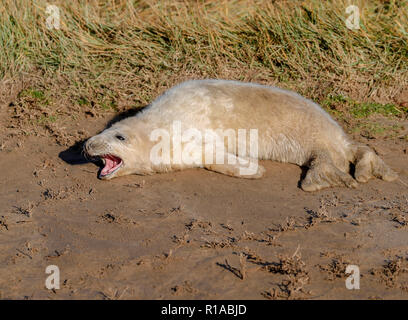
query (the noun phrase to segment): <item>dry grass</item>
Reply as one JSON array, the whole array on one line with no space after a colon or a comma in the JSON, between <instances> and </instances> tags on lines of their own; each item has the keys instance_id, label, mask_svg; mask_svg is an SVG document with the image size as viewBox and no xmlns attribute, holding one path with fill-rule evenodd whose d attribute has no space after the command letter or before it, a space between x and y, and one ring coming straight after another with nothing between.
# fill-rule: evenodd
<instances>
[{"instance_id":1,"label":"dry grass","mask_svg":"<svg viewBox=\"0 0 408 320\"><path fill-rule=\"evenodd\" d=\"M343 278L347 277L346 270L347 266L351 264L349 260L345 257L341 255L334 255L336 256L332 258L330 263L326 265L318 265L321 271L327 273L327 280L332 281L333 281L337 278Z\"/></svg>"},{"instance_id":2,"label":"dry grass","mask_svg":"<svg viewBox=\"0 0 408 320\"><path fill-rule=\"evenodd\" d=\"M330 203L326 200L322 199L320 199L320 204L319 209L315 210L307 209L306 207L306 210L309 215L307 223L303 226L307 229L317 225L321 223L332 223L337 222L340 220L337 218L332 216L331 212L328 209L328 207L336 207L337 203L332 204Z\"/></svg>"},{"instance_id":3,"label":"dry grass","mask_svg":"<svg viewBox=\"0 0 408 320\"><path fill-rule=\"evenodd\" d=\"M217 262L216 264L219 266L232 273L237 277L242 280L245 280L247 275L246 262L244 255L240 255L240 268L232 267L226 258L224 264Z\"/></svg>"},{"instance_id":4,"label":"dry grass","mask_svg":"<svg viewBox=\"0 0 408 320\"><path fill-rule=\"evenodd\" d=\"M25 216L30 218L32 216L34 207L34 204L30 202L27 203L27 204L20 206L14 206L14 208L13 208L15 213L25 215Z\"/></svg>"},{"instance_id":5,"label":"dry grass","mask_svg":"<svg viewBox=\"0 0 408 320\"><path fill-rule=\"evenodd\" d=\"M277 288L272 288L262 293L263 296L268 299L304 299L312 293L304 288L310 281L309 273L299 251L299 246L291 256L285 255L279 256L279 262L270 264L266 266L266 269L273 274L281 274L286 275L286 279L283 279L282 282L277 285Z\"/></svg>"},{"instance_id":6,"label":"dry grass","mask_svg":"<svg viewBox=\"0 0 408 320\"><path fill-rule=\"evenodd\" d=\"M385 283L387 287L406 287L406 285L402 284L400 280L401 275L408 272L408 259L400 256L397 256L392 259L386 261L382 268L373 269L370 271L372 275L380 275L381 281Z\"/></svg>"},{"instance_id":7,"label":"dry grass","mask_svg":"<svg viewBox=\"0 0 408 320\"><path fill-rule=\"evenodd\" d=\"M408 34L405 29L408 24L407 0L375 1L357 1L361 14L361 29L356 31L347 30L344 20L349 16L344 12L349 1L281 1L241 0L216 2L210 1L127 1L123 0L53 1L61 9L61 30L46 29L46 1L15 1L5 0L0 11L0 44L5 50L0 51L0 78L36 71L39 78L35 86L42 98L50 100L63 93L73 105L84 106L94 103L105 109L137 106L148 103L160 91L185 78L227 78L280 84L295 89L312 98L320 99L330 94L345 94L356 100L373 99L386 103L402 86L407 84ZM65 90L55 95L50 90L61 85Z\"/></svg>"}]
</instances>

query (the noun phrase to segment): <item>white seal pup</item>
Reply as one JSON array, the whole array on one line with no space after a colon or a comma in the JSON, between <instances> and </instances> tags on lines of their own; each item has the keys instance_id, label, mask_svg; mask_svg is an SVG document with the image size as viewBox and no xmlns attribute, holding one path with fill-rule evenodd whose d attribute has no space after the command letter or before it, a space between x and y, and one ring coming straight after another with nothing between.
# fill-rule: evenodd
<instances>
[{"instance_id":1,"label":"white seal pup","mask_svg":"<svg viewBox=\"0 0 408 320\"><path fill-rule=\"evenodd\" d=\"M317 104L293 92L270 86L226 80L192 80L180 84L170 89L136 115L118 122L86 142L83 148L88 156L101 158L105 164L98 177L105 179L132 174L150 174L199 167L229 175L246 178L260 178L266 170L259 164L251 174L242 173L242 163L254 160L265 159L296 164L307 167L308 171L301 183L301 188L306 191L314 191L333 186L357 187L357 182L367 182L372 176L389 181L397 179L397 174L391 169L368 147L350 140L339 125ZM197 138L197 133L209 132L222 141L222 148L229 161L198 160L206 149L202 140ZM230 135L225 140L225 132L230 132L247 132L257 130L253 141L247 137L230 143ZM163 161L155 161L151 154L158 151L158 137L164 132L170 132L169 137L162 136L160 153ZM194 161L179 154L185 152L184 148L188 148L189 155L195 154ZM350 164L354 164L354 179L350 173ZM180 137L181 133L191 129L187 136ZM249 149L256 143L256 154ZM173 147L164 147L165 142Z\"/></svg>"}]
</instances>

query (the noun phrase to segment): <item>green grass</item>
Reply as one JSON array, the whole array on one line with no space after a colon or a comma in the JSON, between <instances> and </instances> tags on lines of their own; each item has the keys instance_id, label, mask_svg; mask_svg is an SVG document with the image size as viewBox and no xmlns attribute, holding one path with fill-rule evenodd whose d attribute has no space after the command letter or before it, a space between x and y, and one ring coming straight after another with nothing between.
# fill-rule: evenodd
<instances>
[{"instance_id":1,"label":"green grass","mask_svg":"<svg viewBox=\"0 0 408 320\"><path fill-rule=\"evenodd\" d=\"M351 132L360 134L365 137L370 139L375 138L394 138L398 137L401 139L408 140L408 134L402 135L400 133L406 131L405 127L396 124L390 125L379 123L371 122L367 122L363 122L356 125L352 128Z\"/></svg>"},{"instance_id":2,"label":"green grass","mask_svg":"<svg viewBox=\"0 0 408 320\"><path fill-rule=\"evenodd\" d=\"M80 97L77 101L78 104L82 106L83 105L88 105L89 103L89 102L86 98L82 97Z\"/></svg>"},{"instance_id":3,"label":"green grass","mask_svg":"<svg viewBox=\"0 0 408 320\"><path fill-rule=\"evenodd\" d=\"M399 108L394 104L364 103L355 103L351 109L351 113L358 118L364 118L369 116L373 114L381 114L385 116L401 116L408 113L407 108Z\"/></svg>"},{"instance_id":4,"label":"green grass","mask_svg":"<svg viewBox=\"0 0 408 320\"><path fill-rule=\"evenodd\" d=\"M33 88L29 88L24 90L19 93L19 97L29 97L43 101L45 100L45 95L43 91L34 89Z\"/></svg>"},{"instance_id":5,"label":"green grass","mask_svg":"<svg viewBox=\"0 0 408 320\"><path fill-rule=\"evenodd\" d=\"M38 124L44 124L53 123L57 121L58 117L56 116L50 116L52 115L48 116L43 115L38 118Z\"/></svg>"},{"instance_id":6,"label":"green grass","mask_svg":"<svg viewBox=\"0 0 408 320\"><path fill-rule=\"evenodd\" d=\"M391 117L406 117L408 114L408 107L397 106L392 103L388 103L384 104L372 102L359 102L355 101L348 97L341 95L328 95L322 102L322 107L326 109L330 113L338 117L343 117L345 111L351 115L356 118L366 118L374 114L380 114L384 116ZM343 110L339 110L337 106L343 106Z\"/></svg>"}]
</instances>

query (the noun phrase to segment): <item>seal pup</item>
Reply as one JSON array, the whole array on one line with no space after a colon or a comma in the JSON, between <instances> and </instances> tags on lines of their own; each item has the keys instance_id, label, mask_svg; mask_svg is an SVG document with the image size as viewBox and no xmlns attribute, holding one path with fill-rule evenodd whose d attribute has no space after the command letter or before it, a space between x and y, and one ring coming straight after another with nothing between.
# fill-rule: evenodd
<instances>
[{"instance_id":1,"label":"seal pup","mask_svg":"<svg viewBox=\"0 0 408 320\"><path fill-rule=\"evenodd\" d=\"M236 177L249 178L260 178L266 170L259 164L251 174L242 174L242 163L254 160L265 159L296 164L308 168L305 176L300 185L304 191L314 191L333 186L357 187L359 181L363 183L374 177L389 181L395 180L398 176L369 147L351 140L337 123L317 104L294 92L264 85L225 80L190 80L171 88L136 115L117 122L99 134L92 137L84 144L84 151L88 156L102 159L104 165L99 174L100 179L107 179L130 174L139 174L143 175L199 167ZM162 148L161 153L167 161L156 162L152 157L152 152L157 146L157 137L152 137L152 133L158 130L171 132L169 144L176 145L175 121L179 124L179 131L193 129L200 132L209 131L222 141L222 148L229 161L220 162L214 161L181 161L174 148ZM257 130L257 152L254 156L250 151L251 143L246 139L236 142L232 148L221 131ZM203 153L202 141L188 141L181 139L181 149L188 146L192 152ZM350 173L350 164L355 165L354 178ZM245 151L243 157L237 150L241 147Z\"/></svg>"}]
</instances>

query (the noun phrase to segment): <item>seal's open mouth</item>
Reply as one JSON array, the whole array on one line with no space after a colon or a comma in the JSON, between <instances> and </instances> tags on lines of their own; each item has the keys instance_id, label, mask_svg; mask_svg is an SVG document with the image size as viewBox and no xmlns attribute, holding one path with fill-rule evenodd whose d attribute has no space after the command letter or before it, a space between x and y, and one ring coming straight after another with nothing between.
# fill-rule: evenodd
<instances>
[{"instance_id":1,"label":"seal's open mouth","mask_svg":"<svg viewBox=\"0 0 408 320\"><path fill-rule=\"evenodd\" d=\"M122 165L123 163L122 159L116 156L110 154L106 155L102 155L99 157L103 160L104 166L101 171L99 175L102 178L110 175L117 171Z\"/></svg>"}]
</instances>

